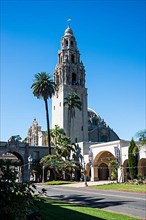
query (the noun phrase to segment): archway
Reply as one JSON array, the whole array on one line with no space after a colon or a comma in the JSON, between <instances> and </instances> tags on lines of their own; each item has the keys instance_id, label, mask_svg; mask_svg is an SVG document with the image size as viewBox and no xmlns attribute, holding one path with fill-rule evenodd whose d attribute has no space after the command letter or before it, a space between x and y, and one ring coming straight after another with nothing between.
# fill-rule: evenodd
<instances>
[{"instance_id":1,"label":"archway","mask_svg":"<svg viewBox=\"0 0 146 220\"><path fill-rule=\"evenodd\" d=\"M8 151L4 153L3 154L0 158L2 167L5 167L5 169L8 169L14 172L16 172L17 176L16 177L16 181L21 182L23 179L23 170L24 162L23 158L19 153L14 151L15 152Z\"/></svg>"},{"instance_id":2,"label":"archway","mask_svg":"<svg viewBox=\"0 0 146 220\"><path fill-rule=\"evenodd\" d=\"M124 182L126 182L130 179L129 170L128 163L128 159L126 159L123 164L123 170L124 178Z\"/></svg>"},{"instance_id":3,"label":"archway","mask_svg":"<svg viewBox=\"0 0 146 220\"><path fill-rule=\"evenodd\" d=\"M138 163L138 175L142 176L142 177L146 178L146 158L141 158Z\"/></svg>"},{"instance_id":4,"label":"archway","mask_svg":"<svg viewBox=\"0 0 146 220\"><path fill-rule=\"evenodd\" d=\"M99 180L108 180L109 176L109 169L107 164L103 163L101 163L98 168L98 172Z\"/></svg>"},{"instance_id":5,"label":"archway","mask_svg":"<svg viewBox=\"0 0 146 220\"><path fill-rule=\"evenodd\" d=\"M110 161L113 160L115 160L115 157L111 152L107 151L101 151L101 152L97 154L94 160L94 181L99 180L106 180L110 179L111 171Z\"/></svg>"}]
</instances>

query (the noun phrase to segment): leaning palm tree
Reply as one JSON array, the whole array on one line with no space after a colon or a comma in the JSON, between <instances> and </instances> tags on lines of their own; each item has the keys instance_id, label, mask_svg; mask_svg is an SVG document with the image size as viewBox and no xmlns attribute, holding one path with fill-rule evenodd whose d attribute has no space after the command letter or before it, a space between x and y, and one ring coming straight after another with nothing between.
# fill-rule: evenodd
<instances>
[{"instance_id":1,"label":"leaning palm tree","mask_svg":"<svg viewBox=\"0 0 146 220\"><path fill-rule=\"evenodd\" d=\"M49 154L51 154L51 150L50 137L50 132L49 115L48 106L48 102L47 102L49 98L51 99L53 94L54 94L55 89L55 85L52 79L51 78L50 74L47 74L46 72L43 72L35 74L35 77L34 82L31 87L32 90L34 95L35 96L39 99L43 99L45 103L46 114L47 128L48 140Z\"/></svg>"},{"instance_id":2,"label":"leaning palm tree","mask_svg":"<svg viewBox=\"0 0 146 220\"><path fill-rule=\"evenodd\" d=\"M74 92L73 92L69 94L68 97L65 98L64 107L65 105L68 109L68 134L69 138L71 134L71 121L75 116L75 108L79 109L81 112L81 108L82 104L80 100L80 97Z\"/></svg>"}]
</instances>

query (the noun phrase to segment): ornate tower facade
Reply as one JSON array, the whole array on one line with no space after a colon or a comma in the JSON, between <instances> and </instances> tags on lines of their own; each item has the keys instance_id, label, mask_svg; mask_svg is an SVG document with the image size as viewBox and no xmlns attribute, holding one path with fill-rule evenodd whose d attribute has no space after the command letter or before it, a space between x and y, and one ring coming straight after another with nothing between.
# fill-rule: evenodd
<instances>
[{"instance_id":1,"label":"ornate tower facade","mask_svg":"<svg viewBox=\"0 0 146 220\"><path fill-rule=\"evenodd\" d=\"M46 132L41 130L41 126L39 126L37 120L35 119L34 118L32 126L28 129L27 139L27 143L31 146L47 146Z\"/></svg>"},{"instance_id":2,"label":"ornate tower facade","mask_svg":"<svg viewBox=\"0 0 146 220\"><path fill-rule=\"evenodd\" d=\"M82 109L81 111L75 108L75 116L72 120L71 125L70 134L72 142L88 141L88 126L87 103L87 90L85 87L85 71L83 63L80 60L80 54L77 47L77 43L72 31L70 27L68 26L61 41L61 49L58 53L58 63L56 66L54 73L54 81L57 86L57 90L54 95L52 99L52 129L56 125L58 125L65 130L66 135L69 135L68 126L69 119L68 118L68 109L64 105L65 98L71 93L74 92L79 96L82 103Z\"/></svg>"}]
</instances>

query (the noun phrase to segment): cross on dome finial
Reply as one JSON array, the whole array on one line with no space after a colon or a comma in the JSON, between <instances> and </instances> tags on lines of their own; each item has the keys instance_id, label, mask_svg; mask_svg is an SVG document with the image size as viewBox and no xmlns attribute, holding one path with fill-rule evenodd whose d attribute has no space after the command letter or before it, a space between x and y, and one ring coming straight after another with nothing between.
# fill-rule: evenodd
<instances>
[{"instance_id":1,"label":"cross on dome finial","mask_svg":"<svg viewBox=\"0 0 146 220\"><path fill-rule=\"evenodd\" d=\"M71 19L69 18L67 20L69 28L70 26Z\"/></svg>"}]
</instances>

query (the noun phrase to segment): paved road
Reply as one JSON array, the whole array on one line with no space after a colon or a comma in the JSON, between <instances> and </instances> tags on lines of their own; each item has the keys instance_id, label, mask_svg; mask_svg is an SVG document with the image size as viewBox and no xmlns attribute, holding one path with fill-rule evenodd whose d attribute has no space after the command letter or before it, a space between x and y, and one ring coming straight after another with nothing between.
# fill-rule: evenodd
<instances>
[{"instance_id":1,"label":"paved road","mask_svg":"<svg viewBox=\"0 0 146 220\"><path fill-rule=\"evenodd\" d=\"M86 205L92 207L120 213L137 217L141 219L146 219L146 194L138 193L120 192L116 191L98 190L92 189L88 187L72 187L68 185L64 186L49 186L41 184L37 184L37 189L39 190L44 187L47 191L48 196L52 198L55 198L71 202Z\"/></svg>"}]
</instances>

